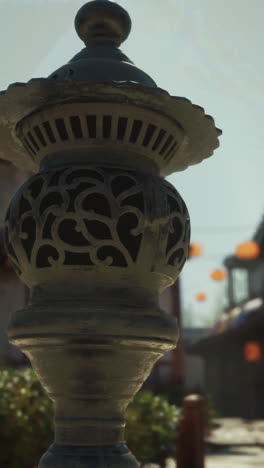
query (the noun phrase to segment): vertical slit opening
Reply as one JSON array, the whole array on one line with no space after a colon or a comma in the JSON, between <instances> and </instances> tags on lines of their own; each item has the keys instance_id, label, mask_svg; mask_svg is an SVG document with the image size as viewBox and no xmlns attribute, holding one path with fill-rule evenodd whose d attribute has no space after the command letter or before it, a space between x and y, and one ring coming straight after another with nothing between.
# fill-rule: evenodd
<instances>
[{"instance_id":1,"label":"vertical slit opening","mask_svg":"<svg viewBox=\"0 0 264 468\"><path fill-rule=\"evenodd\" d=\"M152 150L156 150L162 142L166 134L166 131L163 129L162 128L159 132L159 133L153 146L152 145Z\"/></svg>"},{"instance_id":2,"label":"vertical slit opening","mask_svg":"<svg viewBox=\"0 0 264 468\"><path fill-rule=\"evenodd\" d=\"M83 136L82 132L81 123L79 116L71 116L70 119L71 126L73 133L76 139L77 138L82 138Z\"/></svg>"},{"instance_id":3,"label":"vertical slit opening","mask_svg":"<svg viewBox=\"0 0 264 468\"><path fill-rule=\"evenodd\" d=\"M24 146L26 147L27 151L28 151L34 154L35 156L36 152L32 147L26 138L24 138Z\"/></svg>"},{"instance_id":4,"label":"vertical slit opening","mask_svg":"<svg viewBox=\"0 0 264 468\"><path fill-rule=\"evenodd\" d=\"M60 118L59 118L55 120L56 127L60 136L60 137L63 141L68 140L68 134L65 126L64 119Z\"/></svg>"},{"instance_id":5,"label":"vertical slit opening","mask_svg":"<svg viewBox=\"0 0 264 468\"><path fill-rule=\"evenodd\" d=\"M89 115L86 117L87 123L88 131L90 138L96 138L96 115Z\"/></svg>"},{"instance_id":6,"label":"vertical slit opening","mask_svg":"<svg viewBox=\"0 0 264 468\"><path fill-rule=\"evenodd\" d=\"M153 135L157 127L155 125L151 124L149 124L146 130L145 136L142 144L144 145L142 146L148 146Z\"/></svg>"},{"instance_id":7,"label":"vertical slit opening","mask_svg":"<svg viewBox=\"0 0 264 468\"><path fill-rule=\"evenodd\" d=\"M103 116L103 138L110 138L111 134L112 122L112 116L106 115L107 116Z\"/></svg>"},{"instance_id":8,"label":"vertical slit opening","mask_svg":"<svg viewBox=\"0 0 264 468\"><path fill-rule=\"evenodd\" d=\"M138 138L143 124L141 120L134 120L131 132L130 138L130 142L135 144Z\"/></svg>"},{"instance_id":9,"label":"vertical slit opening","mask_svg":"<svg viewBox=\"0 0 264 468\"><path fill-rule=\"evenodd\" d=\"M43 147L47 146L46 142L42 133L39 127L37 126L35 126L34 129L35 133L38 138Z\"/></svg>"},{"instance_id":10,"label":"vertical slit opening","mask_svg":"<svg viewBox=\"0 0 264 468\"><path fill-rule=\"evenodd\" d=\"M172 142L173 141L173 137L170 135L167 139L165 143L160 151L160 155L164 155L162 154L167 150L169 146Z\"/></svg>"},{"instance_id":11,"label":"vertical slit opening","mask_svg":"<svg viewBox=\"0 0 264 468\"><path fill-rule=\"evenodd\" d=\"M30 141L35 148L36 150L40 150L40 148L36 141L32 135L31 132L28 132L27 135Z\"/></svg>"},{"instance_id":12,"label":"vertical slit opening","mask_svg":"<svg viewBox=\"0 0 264 468\"><path fill-rule=\"evenodd\" d=\"M166 159L172 155L174 151L177 146L177 140L169 150L165 156Z\"/></svg>"},{"instance_id":13,"label":"vertical slit opening","mask_svg":"<svg viewBox=\"0 0 264 468\"><path fill-rule=\"evenodd\" d=\"M118 120L117 137L118 140L123 140L124 138L127 126L128 118L124 117L120 117Z\"/></svg>"},{"instance_id":14,"label":"vertical slit opening","mask_svg":"<svg viewBox=\"0 0 264 468\"><path fill-rule=\"evenodd\" d=\"M43 128L44 127L49 140L50 140L51 143L55 143L56 141L55 137L50 124L49 121L45 121L43 124Z\"/></svg>"}]
</instances>

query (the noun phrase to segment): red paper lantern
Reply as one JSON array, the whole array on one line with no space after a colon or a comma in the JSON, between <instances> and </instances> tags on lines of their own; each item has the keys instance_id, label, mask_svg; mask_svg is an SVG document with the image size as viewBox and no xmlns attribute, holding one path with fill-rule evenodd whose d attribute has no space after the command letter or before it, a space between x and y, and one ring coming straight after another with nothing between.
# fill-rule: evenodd
<instances>
[{"instance_id":1,"label":"red paper lantern","mask_svg":"<svg viewBox=\"0 0 264 468\"><path fill-rule=\"evenodd\" d=\"M224 270L218 269L216 269L212 271L210 275L211 279L213 279L215 281L222 281L227 278L227 274Z\"/></svg>"},{"instance_id":2,"label":"red paper lantern","mask_svg":"<svg viewBox=\"0 0 264 468\"><path fill-rule=\"evenodd\" d=\"M244 351L244 356L246 361L251 362L255 362L260 360L262 356L262 351L261 347L259 343L255 341L250 341L245 344Z\"/></svg>"},{"instance_id":3,"label":"red paper lantern","mask_svg":"<svg viewBox=\"0 0 264 468\"><path fill-rule=\"evenodd\" d=\"M189 256L189 258L197 257L201 255L203 252L203 251L202 247L198 244L194 243L190 243Z\"/></svg>"},{"instance_id":4,"label":"red paper lantern","mask_svg":"<svg viewBox=\"0 0 264 468\"><path fill-rule=\"evenodd\" d=\"M201 293L196 294L196 300L199 302L203 302L207 299L207 295L206 294L201 292Z\"/></svg>"},{"instance_id":5,"label":"red paper lantern","mask_svg":"<svg viewBox=\"0 0 264 468\"><path fill-rule=\"evenodd\" d=\"M236 256L241 259L253 259L257 258L260 254L260 248L258 244L254 241L248 241L238 245L236 249Z\"/></svg>"}]
</instances>

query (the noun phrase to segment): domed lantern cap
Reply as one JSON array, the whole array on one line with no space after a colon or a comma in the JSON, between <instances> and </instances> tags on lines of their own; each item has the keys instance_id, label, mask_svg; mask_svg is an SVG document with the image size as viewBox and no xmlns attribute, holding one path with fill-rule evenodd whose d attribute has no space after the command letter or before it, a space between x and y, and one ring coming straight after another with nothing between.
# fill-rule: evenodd
<instances>
[{"instance_id":1,"label":"domed lantern cap","mask_svg":"<svg viewBox=\"0 0 264 468\"><path fill-rule=\"evenodd\" d=\"M78 12L75 19L75 27L78 35L86 46L83 50L74 56L69 62L53 72L49 77L57 81L69 80L105 82L128 82L138 83L150 87L156 87L156 84L150 76L139 68L123 53L118 48L127 38L131 29L131 20L129 15L122 7L115 3L107 0L94 0L84 5Z\"/></svg>"},{"instance_id":2,"label":"domed lantern cap","mask_svg":"<svg viewBox=\"0 0 264 468\"><path fill-rule=\"evenodd\" d=\"M108 0L94 0L84 5L77 14L75 20L75 27L78 34L85 44L86 46L92 43L110 43L117 47L119 47L127 38L130 32L132 23L129 15L126 10L119 5L113 2L109 2Z\"/></svg>"},{"instance_id":3,"label":"domed lantern cap","mask_svg":"<svg viewBox=\"0 0 264 468\"><path fill-rule=\"evenodd\" d=\"M114 109L116 105L127 107L128 116L133 115L134 122L139 118L143 124L136 141L131 144L132 134L127 134L123 151L124 155L130 151L151 161L156 166L156 173L166 176L176 171L180 171L212 155L214 150L219 145L218 136L222 133L215 126L212 118L204 113L203 109L184 98L171 96L165 91L157 87L151 77L134 65L116 46L124 40L129 33L131 26L129 15L115 3L104 0L98 0L85 4L77 14L76 28L79 35L88 45L68 63L52 74L49 78L32 80L25 84L16 82L0 95L0 158L8 159L18 166L32 170L38 170L43 155L38 155L38 147L42 145L41 141L37 141L33 152L28 150L26 140L36 126L42 130L44 121L40 120L45 112L45 120L50 109L60 109L66 103L75 103L75 110L79 103L106 103ZM111 135L111 144L119 144L115 135ZM90 142L87 138L85 142L88 152ZM110 144L101 138L100 144ZM75 140L66 144L73 145L78 144ZM32 135L35 139L40 137Z\"/></svg>"}]
</instances>

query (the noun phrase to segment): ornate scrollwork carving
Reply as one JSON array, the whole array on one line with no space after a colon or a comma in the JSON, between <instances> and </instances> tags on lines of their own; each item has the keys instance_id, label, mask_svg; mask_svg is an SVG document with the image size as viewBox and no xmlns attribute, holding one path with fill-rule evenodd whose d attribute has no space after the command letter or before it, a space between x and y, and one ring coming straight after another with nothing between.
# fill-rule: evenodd
<instances>
[{"instance_id":1,"label":"ornate scrollwork carving","mask_svg":"<svg viewBox=\"0 0 264 468\"><path fill-rule=\"evenodd\" d=\"M174 188L168 183L160 178L130 171L90 166L77 166L48 170L33 177L23 185L12 201L6 220L6 243L10 258L19 274L26 277L26 272L30 270L69 268L79 267L92 270L117 268L142 269L148 271L159 271L167 267L180 271L187 256L189 237L189 217L185 204Z\"/></svg>"}]
</instances>

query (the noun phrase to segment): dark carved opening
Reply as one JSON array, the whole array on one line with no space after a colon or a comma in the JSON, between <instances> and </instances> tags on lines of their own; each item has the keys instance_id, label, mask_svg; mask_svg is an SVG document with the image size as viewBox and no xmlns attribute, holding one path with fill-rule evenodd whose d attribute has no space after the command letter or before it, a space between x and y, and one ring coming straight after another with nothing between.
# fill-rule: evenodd
<instances>
[{"instance_id":1,"label":"dark carved opening","mask_svg":"<svg viewBox=\"0 0 264 468\"><path fill-rule=\"evenodd\" d=\"M52 239L52 232L51 234L52 226L53 224L56 219L56 215L55 217L52 213L49 213L49 214L44 225L43 230L43 238L46 239Z\"/></svg>"},{"instance_id":2,"label":"dark carved opening","mask_svg":"<svg viewBox=\"0 0 264 468\"><path fill-rule=\"evenodd\" d=\"M147 146L149 143L157 127L155 125L151 124L149 124L147 128L145 136L143 142L143 146Z\"/></svg>"},{"instance_id":3,"label":"dark carved opening","mask_svg":"<svg viewBox=\"0 0 264 468\"><path fill-rule=\"evenodd\" d=\"M113 260L112 261L111 265L114 266L123 267L127 267L127 262L122 253L116 248L112 246L105 246L98 249L97 257L102 261L109 257Z\"/></svg>"},{"instance_id":4,"label":"dark carved opening","mask_svg":"<svg viewBox=\"0 0 264 468\"><path fill-rule=\"evenodd\" d=\"M180 270L183 266L183 262L181 265L181 261L182 263L184 258L184 251L181 247L181 249L176 250L170 257L168 261L168 264L172 266L173 266L177 263L176 262L180 265Z\"/></svg>"},{"instance_id":5,"label":"dark carved opening","mask_svg":"<svg viewBox=\"0 0 264 468\"><path fill-rule=\"evenodd\" d=\"M96 133L97 135L96 128L96 115L89 115L86 117L87 123L88 131L90 138L96 138Z\"/></svg>"},{"instance_id":6,"label":"dark carved opening","mask_svg":"<svg viewBox=\"0 0 264 468\"><path fill-rule=\"evenodd\" d=\"M86 253L72 252L66 251L65 254L65 259L64 264L67 265L81 265L90 266L94 264L91 261L89 253L84 252Z\"/></svg>"},{"instance_id":7,"label":"dark carved opening","mask_svg":"<svg viewBox=\"0 0 264 468\"><path fill-rule=\"evenodd\" d=\"M24 235L25 239L21 239L21 242L28 258L29 261L31 257L31 253L36 239L36 225L35 220L31 217L27 217L23 222L21 227L21 231Z\"/></svg>"},{"instance_id":8,"label":"dark carved opening","mask_svg":"<svg viewBox=\"0 0 264 468\"><path fill-rule=\"evenodd\" d=\"M162 128L159 132L159 133L153 146L152 145L152 150L156 150L162 142L166 134L166 131L163 129Z\"/></svg>"},{"instance_id":9,"label":"dark carved opening","mask_svg":"<svg viewBox=\"0 0 264 468\"><path fill-rule=\"evenodd\" d=\"M82 129L81 126L81 122L79 116L71 116L70 119L71 126L74 136L78 139L83 137Z\"/></svg>"},{"instance_id":10,"label":"dark carved opening","mask_svg":"<svg viewBox=\"0 0 264 468\"><path fill-rule=\"evenodd\" d=\"M127 126L128 118L124 117L120 117L118 120L117 135L117 139L119 140L123 140L124 138Z\"/></svg>"},{"instance_id":11,"label":"dark carved opening","mask_svg":"<svg viewBox=\"0 0 264 468\"><path fill-rule=\"evenodd\" d=\"M109 217L111 217L111 211L110 206L108 201L105 197L104 195L98 193L95 193L88 195L83 201L82 205L84 210L93 212Z\"/></svg>"},{"instance_id":12,"label":"dark carved opening","mask_svg":"<svg viewBox=\"0 0 264 468\"><path fill-rule=\"evenodd\" d=\"M138 223L138 219L136 215L132 213L126 213L121 216L117 224L117 231L120 239L122 243L128 251L133 261L136 261L139 250L142 237L142 234L138 235L134 235L131 233L132 229L137 227Z\"/></svg>"},{"instance_id":13,"label":"dark carved opening","mask_svg":"<svg viewBox=\"0 0 264 468\"><path fill-rule=\"evenodd\" d=\"M21 197L21 198L19 210L19 217L23 214L28 211L31 211L31 206L28 200L24 198L24 196Z\"/></svg>"},{"instance_id":14,"label":"dark carved opening","mask_svg":"<svg viewBox=\"0 0 264 468\"><path fill-rule=\"evenodd\" d=\"M44 124L43 125L47 134L48 137L51 143L55 143L56 141L53 131L49 122L47 121L46 121L42 123Z\"/></svg>"},{"instance_id":15,"label":"dark carved opening","mask_svg":"<svg viewBox=\"0 0 264 468\"><path fill-rule=\"evenodd\" d=\"M58 260L59 256L59 254L57 250L52 246L48 245L42 245L39 249L37 255L36 261L36 265L39 269L40 268L50 267L49 257L53 259L54 260Z\"/></svg>"},{"instance_id":16,"label":"dark carved opening","mask_svg":"<svg viewBox=\"0 0 264 468\"><path fill-rule=\"evenodd\" d=\"M168 195L167 199L168 201L170 213L175 213L173 212L180 213L182 211L180 206L174 197L172 197Z\"/></svg>"},{"instance_id":17,"label":"dark carved opening","mask_svg":"<svg viewBox=\"0 0 264 468\"><path fill-rule=\"evenodd\" d=\"M88 246L90 245L89 241L84 237L82 233L77 231L76 228L77 223L75 220L69 219L64 219L60 224L58 229L58 233L61 240L66 243L73 246L83 247Z\"/></svg>"},{"instance_id":18,"label":"dark carved opening","mask_svg":"<svg viewBox=\"0 0 264 468\"><path fill-rule=\"evenodd\" d=\"M77 196L81 194L86 190L95 186L91 183L81 182L83 183L79 183L76 188L71 189L67 190L67 191L69 195L69 202L67 210L67 212L75 212L76 210L75 203Z\"/></svg>"},{"instance_id":19,"label":"dark carved opening","mask_svg":"<svg viewBox=\"0 0 264 468\"><path fill-rule=\"evenodd\" d=\"M171 248L175 247L182 237L183 233L183 227L181 222L178 218L174 217L172 221L173 229L173 233L170 233L168 237L167 245L166 250L166 255L170 250Z\"/></svg>"},{"instance_id":20,"label":"dark carved opening","mask_svg":"<svg viewBox=\"0 0 264 468\"><path fill-rule=\"evenodd\" d=\"M60 206L63 204L63 200L62 195L58 192L50 192L42 199L39 210L40 215L42 215L44 211L52 206Z\"/></svg>"},{"instance_id":21,"label":"dark carved opening","mask_svg":"<svg viewBox=\"0 0 264 468\"><path fill-rule=\"evenodd\" d=\"M123 192L124 192L130 189L131 187L136 185L136 184L135 180L134 180L128 176L125 176L122 175L115 177L112 182L112 191L114 196L117 197Z\"/></svg>"},{"instance_id":22,"label":"dark carved opening","mask_svg":"<svg viewBox=\"0 0 264 468\"><path fill-rule=\"evenodd\" d=\"M142 126L142 121L140 120L134 120L130 137L130 142L132 143L136 143L137 140L141 130Z\"/></svg>"},{"instance_id":23,"label":"dark carved opening","mask_svg":"<svg viewBox=\"0 0 264 468\"><path fill-rule=\"evenodd\" d=\"M160 152L160 156L161 154L162 156L172 142L173 141L173 137L170 135L167 139Z\"/></svg>"},{"instance_id":24,"label":"dark carved opening","mask_svg":"<svg viewBox=\"0 0 264 468\"><path fill-rule=\"evenodd\" d=\"M110 230L108 226L104 223L100 221L94 220L84 220L84 222L88 231L95 239L104 240L108 239L112 239L111 231Z\"/></svg>"},{"instance_id":25,"label":"dark carved opening","mask_svg":"<svg viewBox=\"0 0 264 468\"><path fill-rule=\"evenodd\" d=\"M59 182L60 178L62 174L62 172L60 171L56 172L52 175L52 176L49 183L49 186L57 186Z\"/></svg>"},{"instance_id":26,"label":"dark carved opening","mask_svg":"<svg viewBox=\"0 0 264 468\"><path fill-rule=\"evenodd\" d=\"M26 150L34 154L35 156L36 152L30 144L26 138L24 138L24 146Z\"/></svg>"},{"instance_id":27,"label":"dark carved opening","mask_svg":"<svg viewBox=\"0 0 264 468\"><path fill-rule=\"evenodd\" d=\"M30 182L29 189L30 193L33 198L36 199L41 192L41 191L43 187L44 182L42 178L40 177L36 178L38 179L34 178L36 179L31 183Z\"/></svg>"},{"instance_id":28,"label":"dark carved opening","mask_svg":"<svg viewBox=\"0 0 264 468\"><path fill-rule=\"evenodd\" d=\"M127 205L136 207L137 208L143 213L145 208L144 199L142 192L140 192L129 196L126 198L121 202L121 206L127 206Z\"/></svg>"},{"instance_id":29,"label":"dark carved opening","mask_svg":"<svg viewBox=\"0 0 264 468\"><path fill-rule=\"evenodd\" d=\"M61 118L55 119L56 127L60 136L63 141L68 140L68 134L65 125L64 120Z\"/></svg>"},{"instance_id":30,"label":"dark carved opening","mask_svg":"<svg viewBox=\"0 0 264 468\"><path fill-rule=\"evenodd\" d=\"M176 141L166 154L165 157L166 160L169 156L172 156L175 149L178 143L176 142L178 141Z\"/></svg>"},{"instance_id":31,"label":"dark carved opening","mask_svg":"<svg viewBox=\"0 0 264 468\"><path fill-rule=\"evenodd\" d=\"M39 140L44 147L47 146L46 142L42 133L39 127L37 125L36 127L35 125L34 130Z\"/></svg>"},{"instance_id":32,"label":"dark carved opening","mask_svg":"<svg viewBox=\"0 0 264 468\"><path fill-rule=\"evenodd\" d=\"M35 148L36 150L40 150L40 148L36 141L30 131L29 133L28 131L27 135L32 144Z\"/></svg>"},{"instance_id":33,"label":"dark carved opening","mask_svg":"<svg viewBox=\"0 0 264 468\"><path fill-rule=\"evenodd\" d=\"M103 137L105 138L109 138L111 134L112 122L112 117L107 115L103 117Z\"/></svg>"}]
</instances>

